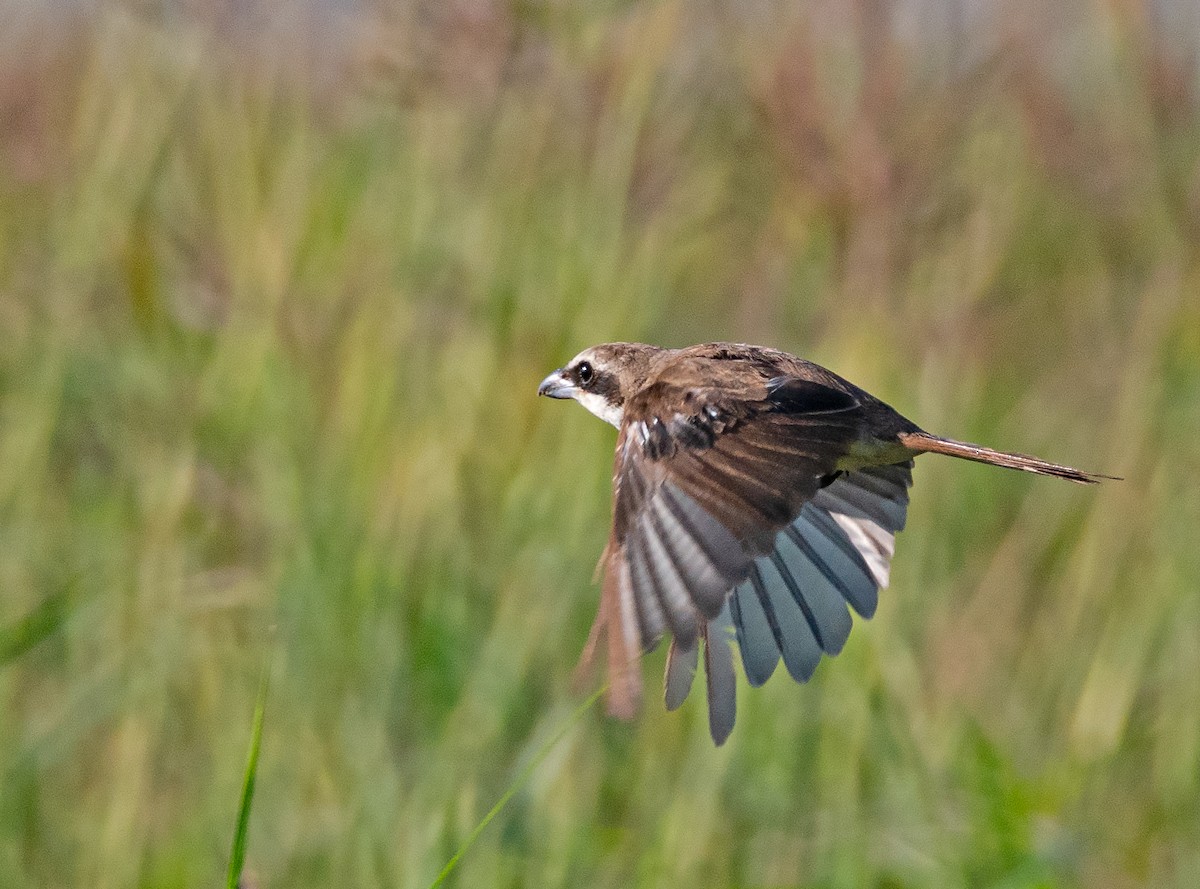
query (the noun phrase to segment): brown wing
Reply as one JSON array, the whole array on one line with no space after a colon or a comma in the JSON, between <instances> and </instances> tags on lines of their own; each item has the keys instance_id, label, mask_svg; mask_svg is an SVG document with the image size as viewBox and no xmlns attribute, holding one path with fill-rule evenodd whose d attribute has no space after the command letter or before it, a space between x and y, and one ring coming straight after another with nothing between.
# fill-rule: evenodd
<instances>
[{"instance_id":1,"label":"brown wing","mask_svg":"<svg viewBox=\"0 0 1200 889\"><path fill-rule=\"evenodd\" d=\"M669 381L655 382L629 403L617 447L612 554L626 563L643 628L643 642L653 641L664 629L654 618L660 613L673 635L686 645L696 639L699 621L717 616L733 586L745 579L752 559L771 551L776 533L794 519L831 474L860 432L861 419L858 401L851 395L811 381L787 377L744 383L744 375L736 375L737 384L699 388Z\"/></svg>"},{"instance_id":2,"label":"brown wing","mask_svg":"<svg viewBox=\"0 0 1200 889\"><path fill-rule=\"evenodd\" d=\"M697 639L702 635L713 641L712 623L721 615L733 589L749 578L755 559L773 552L778 532L797 518L802 508L834 475L837 463L862 430L861 406L855 395L805 378L737 373L714 373L704 370L705 386L692 385L687 378L658 378L627 404L616 453L613 532L603 561L605 573L601 610L583 661L591 660L600 631L608 633L608 657L612 679L609 710L625 716L636 710L641 684L632 661L670 629L682 664L694 664ZM706 649L714 738L732 726L732 680L727 657ZM687 690L679 677L692 675L672 658L668 688ZM714 700L712 672L717 665L720 696Z\"/></svg>"}]
</instances>

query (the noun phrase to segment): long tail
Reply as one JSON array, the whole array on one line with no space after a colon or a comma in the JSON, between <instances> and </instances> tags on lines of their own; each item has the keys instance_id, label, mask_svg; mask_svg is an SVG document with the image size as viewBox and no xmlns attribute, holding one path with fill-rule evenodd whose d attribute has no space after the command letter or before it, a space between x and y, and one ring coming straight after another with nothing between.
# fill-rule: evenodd
<instances>
[{"instance_id":1,"label":"long tail","mask_svg":"<svg viewBox=\"0 0 1200 889\"><path fill-rule=\"evenodd\" d=\"M938 453L983 463L1066 479L1080 484L1094 484L1106 479L1119 481L1117 477L1088 472L1025 455L998 451L978 445L932 435L922 432L900 433L900 441L907 447L918 453Z\"/></svg>"}]
</instances>

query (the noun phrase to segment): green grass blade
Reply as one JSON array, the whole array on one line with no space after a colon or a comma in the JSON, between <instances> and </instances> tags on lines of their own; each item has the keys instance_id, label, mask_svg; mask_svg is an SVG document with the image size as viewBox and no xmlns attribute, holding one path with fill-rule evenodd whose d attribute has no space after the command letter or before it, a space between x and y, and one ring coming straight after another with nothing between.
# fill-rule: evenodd
<instances>
[{"instance_id":1,"label":"green grass blade","mask_svg":"<svg viewBox=\"0 0 1200 889\"><path fill-rule=\"evenodd\" d=\"M244 777L235 833L233 839L227 881L227 889L237 889L240 883L245 857L249 819L254 793L261 742L263 720L269 681L269 666L264 664L254 713L250 745Z\"/></svg>"},{"instance_id":2,"label":"green grass blade","mask_svg":"<svg viewBox=\"0 0 1200 889\"><path fill-rule=\"evenodd\" d=\"M434 889L442 884L457 866L460 860L472 846L488 825L503 809L520 788L528 781L534 771L544 760L549 753L565 735L600 698L607 689L607 684L596 691L586 700L566 719L562 725L538 750L525 766L521 769L515 779L481 820L459 848L448 861L429 888Z\"/></svg>"},{"instance_id":3,"label":"green grass blade","mask_svg":"<svg viewBox=\"0 0 1200 889\"><path fill-rule=\"evenodd\" d=\"M0 666L18 658L57 631L65 620L67 612L66 606L68 597L66 592L60 592L46 598L28 613L10 626L0 628Z\"/></svg>"}]
</instances>

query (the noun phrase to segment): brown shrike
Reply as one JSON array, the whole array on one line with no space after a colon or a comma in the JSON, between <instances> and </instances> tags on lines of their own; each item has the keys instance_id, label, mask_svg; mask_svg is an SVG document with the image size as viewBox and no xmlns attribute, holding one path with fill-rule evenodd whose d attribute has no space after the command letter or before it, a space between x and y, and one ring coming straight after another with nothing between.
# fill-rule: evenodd
<instances>
[{"instance_id":1,"label":"brown shrike","mask_svg":"<svg viewBox=\"0 0 1200 889\"><path fill-rule=\"evenodd\" d=\"M710 730L718 746L727 739L735 720L735 681L729 639L735 637L749 684L763 685L782 659L789 674L798 682L809 680L822 656L839 653L852 627L848 606L866 619L875 612L879 588L887 586L896 533L904 528L914 456L932 452L1091 484L1106 476L928 434L883 402L822 367L778 350L741 344L713 343L675 350L634 343L610 343L589 348L540 383L538 394L575 400L619 430L615 453L613 518L610 536L599 566L603 573L600 607L580 662L586 668L606 636L610 713L627 718L635 714L641 699L640 654L654 647L666 631L672 636L666 667L666 708L679 708L689 691L703 640Z\"/></svg>"}]
</instances>

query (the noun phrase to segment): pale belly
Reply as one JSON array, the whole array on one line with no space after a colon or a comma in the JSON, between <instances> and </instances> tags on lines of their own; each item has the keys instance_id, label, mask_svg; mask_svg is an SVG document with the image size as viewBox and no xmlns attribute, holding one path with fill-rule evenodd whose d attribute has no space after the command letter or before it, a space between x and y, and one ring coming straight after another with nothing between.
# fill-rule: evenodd
<instances>
[{"instance_id":1,"label":"pale belly","mask_svg":"<svg viewBox=\"0 0 1200 889\"><path fill-rule=\"evenodd\" d=\"M837 469L849 471L866 467L889 465L905 462L915 456L917 452L894 440L884 440L870 438L859 440L853 443L848 453L837 462Z\"/></svg>"}]
</instances>

